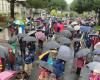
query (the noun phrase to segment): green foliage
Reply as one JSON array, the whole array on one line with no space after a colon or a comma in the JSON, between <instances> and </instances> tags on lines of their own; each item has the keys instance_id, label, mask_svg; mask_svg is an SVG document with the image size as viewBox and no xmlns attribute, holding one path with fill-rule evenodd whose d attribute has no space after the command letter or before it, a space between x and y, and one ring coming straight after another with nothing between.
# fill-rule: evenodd
<instances>
[{"instance_id":1,"label":"green foliage","mask_svg":"<svg viewBox=\"0 0 100 80\"><path fill-rule=\"evenodd\" d=\"M46 8L50 10L54 9L58 9L65 10L67 6L66 2L64 1L66 0L38 0L40 1L36 0L27 0L26 2L27 4L26 5L27 7L36 8Z\"/></svg>"},{"instance_id":2,"label":"green foliage","mask_svg":"<svg viewBox=\"0 0 100 80\"><path fill-rule=\"evenodd\" d=\"M81 13L85 11L89 11L93 10L97 12L99 12L100 10L100 0L74 0L71 5L71 9L78 12L79 13Z\"/></svg>"},{"instance_id":3,"label":"green foliage","mask_svg":"<svg viewBox=\"0 0 100 80\"><path fill-rule=\"evenodd\" d=\"M50 15L55 16L57 16L57 12L54 8L50 13Z\"/></svg>"}]
</instances>

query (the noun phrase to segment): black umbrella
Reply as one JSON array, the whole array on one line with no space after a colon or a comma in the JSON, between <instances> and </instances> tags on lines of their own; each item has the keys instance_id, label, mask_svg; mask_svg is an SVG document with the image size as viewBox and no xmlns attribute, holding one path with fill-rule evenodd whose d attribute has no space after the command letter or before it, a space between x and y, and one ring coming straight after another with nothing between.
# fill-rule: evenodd
<instances>
[{"instance_id":1,"label":"black umbrella","mask_svg":"<svg viewBox=\"0 0 100 80\"><path fill-rule=\"evenodd\" d=\"M56 49L60 47L60 43L59 45L56 41L51 41L44 44L44 49L48 49L46 50L52 49Z\"/></svg>"},{"instance_id":2,"label":"black umbrella","mask_svg":"<svg viewBox=\"0 0 100 80\"><path fill-rule=\"evenodd\" d=\"M79 50L76 54L77 57L83 57L90 53L90 49L86 48Z\"/></svg>"},{"instance_id":3,"label":"black umbrella","mask_svg":"<svg viewBox=\"0 0 100 80\"><path fill-rule=\"evenodd\" d=\"M6 58L7 54L6 48L0 45L0 57L5 58Z\"/></svg>"},{"instance_id":4,"label":"black umbrella","mask_svg":"<svg viewBox=\"0 0 100 80\"><path fill-rule=\"evenodd\" d=\"M21 33L17 35L19 39L20 38L27 36L27 34Z\"/></svg>"},{"instance_id":5,"label":"black umbrella","mask_svg":"<svg viewBox=\"0 0 100 80\"><path fill-rule=\"evenodd\" d=\"M65 37L59 37L56 41L62 45L65 44L71 44L71 40Z\"/></svg>"},{"instance_id":6,"label":"black umbrella","mask_svg":"<svg viewBox=\"0 0 100 80\"><path fill-rule=\"evenodd\" d=\"M66 37L71 37L72 35L72 33L68 30L62 30L60 33L60 34L65 36Z\"/></svg>"},{"instance_id":7,"label":"black umbrella","mask_svg":"<svg viewBox=\"0 0 100 80\"><path fill-rule=\"evenodd\" d=\"M53 72L53 65L51 65L44 61L40 61L38 62L40 66L48 70L49 71Z\"/></svg>"},{"instance_id":8,"label":"black umbrella","mask_svg":"<svg viewBox=\"0 0 100 80\"><path fill-rule=\"evenodd\" d=\"M35 43L36 39L36 38L31 36L27 36L23 38L23 41L29 42L34 41Z\"/></svg>"}]
</instances>

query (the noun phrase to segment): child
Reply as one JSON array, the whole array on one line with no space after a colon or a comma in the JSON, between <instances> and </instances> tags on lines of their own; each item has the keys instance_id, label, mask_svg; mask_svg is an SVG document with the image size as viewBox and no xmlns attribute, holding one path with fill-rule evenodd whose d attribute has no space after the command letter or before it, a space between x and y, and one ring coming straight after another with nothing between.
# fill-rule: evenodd
<instances>
[{"instance_id":1,"label":"child","mask_svg":"<svg viewBox=\"0 0 100 80\"><path fill-rule=\"evenodd\" d=\"M86 62L86 58L84 57L79 57L81 58L77 58L75 61L77 70L76 69L77 78L81 77L80 76L80 73L82 68L85 64Z\"/></svg>"}]
</instances>

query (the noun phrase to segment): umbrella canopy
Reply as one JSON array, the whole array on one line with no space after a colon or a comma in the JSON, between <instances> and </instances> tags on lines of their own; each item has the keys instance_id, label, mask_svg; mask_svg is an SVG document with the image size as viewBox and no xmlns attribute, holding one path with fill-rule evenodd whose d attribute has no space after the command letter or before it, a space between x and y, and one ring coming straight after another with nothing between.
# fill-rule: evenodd
<instances>
[{"instance_id":1,"label":"umbrella canopy","mask_svg":"<svg viewBox=\"0 0 100 80\"><path fill-rule=\"evenodd\" d=\"M56 40L56 41L62 45L65 44L71 44L71 40L65 37L61 37Z\"/></svg>"},{"instance_id":2,"label":"umbrella canopy","mask_svg":"<svg viewBox=\"0 0 100 80\"><path fill-rule=\"evenodd\" d=\"M24 22L21 20L16 20L15 19L14 24L19 25L24 25Z\"/></svg>"},{"instance_id":3,"label":"umbrella canopy","mask_svg":"<svg viewBox=\"0 0 100 80\"><path fill-rule=\"evenodd\" d=\"M93 52L93 53L98 55L99 53L100 55L100 49L95 49Z\"/></svg>"},{"instance_id":4,"label":"umbrella canopy","mask_svg":"<svg viewBox=\"0 0 100 80\"><path fill-rule=\"evenodd\" d=\"M38 61L39 65L44 68L48 70L49 71L53 72L53 66L44 61Z\"/></svg>"},{"instance_id":5,"label":"umbrella canopy","mask_svg":"<svg viewBox=\"0 0 100 80\"><path fill-rule=\"evenodd\" d=\"M86 65L90 68L89 69L97 73L100 73L100 62L92 61L94 62L90 62L89 64Z\"/></svg>"},{"instance_id":6,"label":"umbrella canopy","mask_svg":"<svg viewBox=\"0 0 100 80\"><path fill-rule=\"evenodd\" d=\"M62 45L59 49L57 57L59 59L66 61L70 59L73 59L74 57L74 53L73 52L69 47Z\"/></svg>"},{"instance_id":7,"label":"umbrella canopy","mask_svg":"<svg viewBox=\"0 0 100 80\"><path fill-rule=\"evenodd\" d=\"M27 34L21 33L17 35L19 38L27 36Z\"/></svg>"},{"instance_id":8,"label":"umbrella canopy","mask_svg":"<svg viewBox=\"0 0 100 80\"><path fill-rule=\"evenodd\" d=\"M35 36L36 38L43 41L43 40L47 39L46 38L45 34L41 31L37 32L36 31Z\"/></svg>"},{"instance_id":9,"label":"umbrella canopy","mask_svg":"<svg viewBox=\"0 0 100 80\"><path fill-rule=\"evenodd\" d=\"M27 36L23 38L23 41L29 42L32 41L36 41L36 38L35 37Z\"/></svg>"},{"instance_id":10,"label":"umbrella canopy","mask_svg":"<svg viewBox=\"0 0 100 80\"><path fill-rule=\"evenodd\" d=\"M6 58L7 54L6 48L1 45L0 46L0 57L5 58Z\"/></svg>"},{"instance_id":11,"label":"umbrella canopy","mask_svg":"<svg viewBox=\"0 0 100 80\"><path fill-rule=\"evenodd\" d=\"M99 41L96 45L95 43L94 49L100 49L100 43Z\"/></svg>"},{"instance_id":12,"label":"umbrella canopy","mask_svg":"<svg viewBox=\"0 0 100 80\"><path fill-rule=\"evenodd\" d=\"M88 26L80 26L80 31L85 32L89 32L92 28Z\"/></svg>"},{"instance_id":13,"label":"umbrella canopy","mask_svg":"<svg viewBox=\"0 0 100 80\"><path fill-rule=\"evenodd\" d=\"M79 50L76 54L77 57L83 57L90 53L90 49L86 48Z\"/></svg>"},{"instance_id":14,"label":"umbrella canopy","mask_svg":"<svg viewBox=\"0 0 100 80\"><path fill-rule=\"evenodd\" d=\"M74 30L80 30L80 26L79 25L75 25L77 26L74 26Z\"/></svg>"},{"instance_id":15,"label":"umbrella canopy","mask_svg":"<svg viewBox=\"0 0 100 80\"><path fill-rule=\"evenodd\" d=\"M43 53L39 56L39 60L47 61L50 53L53 52L53 53L57 53L57 51L55 50L49 50Z\"/></svg>"},{"instance_id":16,"label":"umbrella canopy","mask_svg":"<svg viewBox=\"0 0 100 80\"><path fill-rule=\"evenodd\" d=\"M51 49L55 49L56 47L56 49L60 47L60 43L59 45L56 41L51 41L44 44L44 49L50 50Z\"/></svg>"},{"instance_id":17,"label":"umbrella canopy","mask_svg":"<svg viewBox=\"0 0 100 80\"><path fill-rule=\"evenodd\" d=\"M83 39L73 38L73 42L79 41L80 42L85 42Z\"/></svg>"},{"instance_id":18,"label":"umbrella canopy","mask_svg":"<svg viewBox=\"0 0 100 80\"><path fill-rule=\"evenodd\" d=\"M60 33L60 34L65 36L66 37L71 37L72 35L72 33L68 30L62 30Z\"/></svg>"},{"instance_id":19,"label":"umbrella canopy","mask_svg":"<svg viewBox=\"0 0 100 80\"><path fill-rule=\"evenodd\" d=\"M16 42L17 40L17 36L12 36L9 41L12 42Z\"/></svg>"},{"instance_id":20,"label":"umbrella canopy","mask_svg":"<svg viewBox=\"0 0 100 80\"><path fill-rule=\"evenodd\" d=\"M79 23L75 21L70 24L72 25L77 25Z\"/></svg>"},{"instance_id":21,"label":"umbrella canopy","mask_svg":"<svg viewBox=\"0 0 100 80\"><path fill-rule=\"evenodd\" d=\"M34 31L29 31L31 32L27 33L28 36L32 36L31 35L35 37L36 30L32 30Z\"/></svg>"},{"instance_id":22,"label":"umbrella canopy","mask_svg":"<svg viewBox=\"0 0 100 80\"><path fill-rule=\"evenodd\" d=\"M93 62L94 61L100 62L100 56L95 55L93 58Z\"/></svg>"},{"instance_id":23,"label":"umbrella canopy","mask_svg":"<svg viewBox=\"0 0 100 80\"><path fill-rule=\"evenodd\" d=\"M6 47L6 50L12 47L11 46L11 45L7 43L0 43L0 46L4 47L5 49Z\"/></svg>"}]
</instances>

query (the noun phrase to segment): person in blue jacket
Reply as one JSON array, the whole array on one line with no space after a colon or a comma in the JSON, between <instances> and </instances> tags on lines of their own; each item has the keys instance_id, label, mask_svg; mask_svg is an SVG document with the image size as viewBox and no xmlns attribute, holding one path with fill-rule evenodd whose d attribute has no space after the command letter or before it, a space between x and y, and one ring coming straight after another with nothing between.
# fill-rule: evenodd
<instances>
[{"instance_id":1,"label":"person in blue jacket","mask_svg":"<svg viewBox=\"0 0 100 80\"><path fill-rule=\"evenodd\" d=\"M53 72L56 76L58 80L59 80L59 77L60 79L63 75L64 69L64 61L59 59L55 60L54 60L53 66L54 68Z\"/></svg>"},{"instance_id":2,"label":"person in blue jacket","mask_svg":"<svg viewBox=\"0 0 100 80\"><path fill-rule=\"evenodd\" d=\"M29 73L30 75L32 68L33 63L34 61L34 54L32 53L26 52L25 56L24 57L24 64L25 62L24 68L25 72Z\"/></svg>"}]
</instances>

